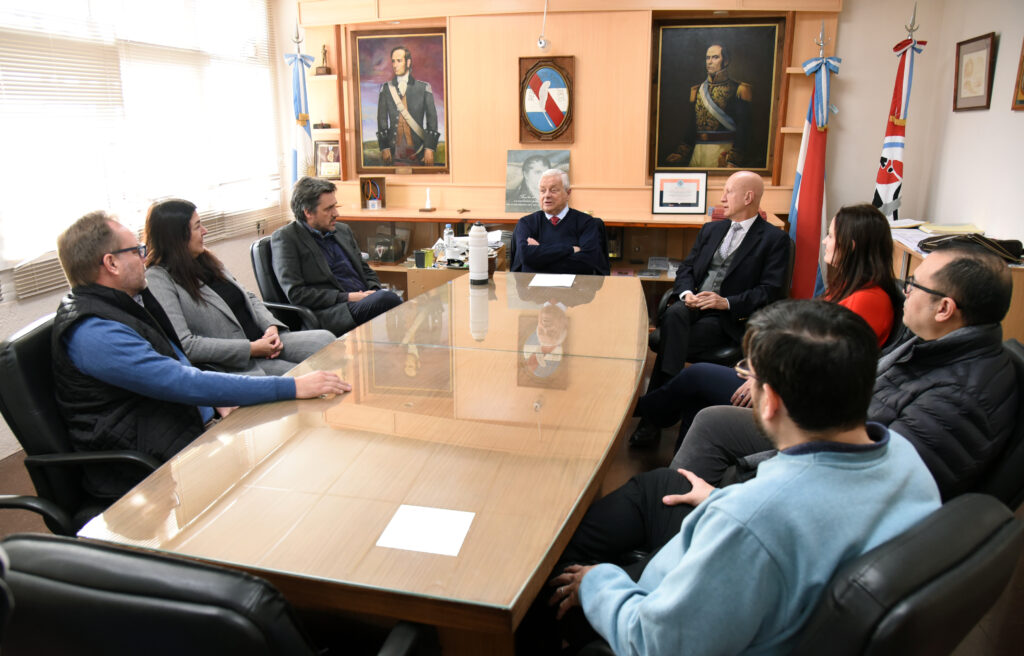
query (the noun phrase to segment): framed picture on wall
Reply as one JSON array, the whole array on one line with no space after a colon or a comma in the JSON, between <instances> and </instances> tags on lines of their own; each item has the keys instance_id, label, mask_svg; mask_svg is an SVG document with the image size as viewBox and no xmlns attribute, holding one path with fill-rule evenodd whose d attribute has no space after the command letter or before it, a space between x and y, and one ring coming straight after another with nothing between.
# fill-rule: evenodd
<instances>
[{"instance_id":1,"label":"framed picture on wall","mask_svg":"<svg viewBox=\"0 0 1024 656\"><path fill-rule=\"evenodd\" d=\"M573 143L574 57L563 57L535 58L520 57L519 62L520 88L519 93L520 143L548 142L553 143Z\"/></svg>"},{"instance_id":2,"label":"framed picture on wall","mask_svg":"<svg viewBox=\"0 0 1024 656\"><path fill-rule=\"evenodd\" d=\"M353 79L357 81L356 160L358 173L415 172L448 172L448 148L446 122L446 30L441 28L359 31L352 34Z\"/></svg>"},{"instance_id":3,"label":"framed picture on wall","mask_svg":"<svg viewBox=\"0 0 1024 656\"><path fill-rule=\"evenodd\" d=\"M652 93L655 112L651 137L652 169L724 171L733 168L745 168L764 174L769 173L773 165L772 149L777 119L785 19L671 22L656 24L654 43L657 72Z\"/></svg>"},{"instance_id":4,"label":"framed picture on wall","mask_svg":"<svg viewBox=\"0 0 1024 656\"><path fill-rule=\"evenodd\" d=\"M540 176L545 170L556 169L569 174L570 150L508 150L507 156L505 212L531 213L540 210L539 193Z\"/></svg>"},{"instance_id":5,"label":"framed picture on wall","mask_svg":"<svg viewBox=\"0 0 1024 656\"><path fill-rule=\"evenodd\" d=\"M991 87L994 71L995 47L995 32L986 34L957 43L954 90L953 111L960 111L978 109L986 109L990 108Z\"/></svg>"},{"instance_id":6,"label":"framed picture on wall","mask_svg":"<svg viewBox=\"0 0 1024 656\"><path fill-rule=\"evenodd\" d=\"M1024 110L1024 42L1022 42L1020 58L1014 90L1012 94L1012 102L1011 109L1017 111Z\"/></svg>"},{"instance_id":7,"label":"framed picture on wall","mask_svg":"<svg viewBox=\"0 0 1024 656\"><path fill-rule=\"evenodd\" d=\"M672 171L668 172L656 171L653 176L652 194L653 198L652 207L652 214L705 214L707 210L706 206L707 188L707 172L684 171L686 172Z\"/></svg>"},{"instance_id":8,"label":"framed picture on wall","mask_svg":"<svg viewBox=\"0 0 1024 656\"><path fill-rule=\"evenodd\" d=\"M315 159L315 169L317 177L332 179L340 179L341 175L341 161L340 144L338 140L332 141L318 141L314 143Z\"/></svg>"}]
</instances>

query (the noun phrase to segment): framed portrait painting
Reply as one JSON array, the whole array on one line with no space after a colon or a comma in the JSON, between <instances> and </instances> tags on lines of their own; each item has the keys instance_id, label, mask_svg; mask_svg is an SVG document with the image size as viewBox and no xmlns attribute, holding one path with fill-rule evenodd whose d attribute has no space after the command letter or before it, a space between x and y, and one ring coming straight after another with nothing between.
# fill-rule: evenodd
<instances>
[{"instance_id":1,"label":"framed portrait painting","mask_svg":"<svg viewBox=\"0 0 1024 656\"><path fill-rule=\"evenodd\" d=\"M340 142L336 140L332 141L318 141L314 143L315 159L315 169L317 177L329 179L340 179L341 175L341 161Z\"/></svg>"},{"instance_id":2,"label":"framed portrait painting","mask_svg":"<svg viewBox=\"0 0 1024 656\"><path fill-rule=\"evenodd\" d=\"M448 172L448 150L446 122L446 32L444 28L426 28L359 32L352 33L353 77L357 82L356 153L357 173L415 172Z\"/></svg>"},{"instance_id":3,"label":"framed portrait painting","mask_svg":"<svg viewBox=\"0 0 1024 656\"><path fill-rule=\"evenodd\" d=\"M1014 89L1012 95L1012 100L1011 109L1015 111L1024 111L1024 42L1022 42L1020 58Z\"/></svg>"},{"instance_id":4,"label":"framed portrait painting","mask_svg":"<svg viewBox=\"0 0 1024 656\"><path fill-rule=\"evenodd\" d=\"M735 22L718 21L656 24L654 44L657 69L653 99L655 118L651 125L653 170L675 170L696 169L710 171L742 168L765 174L771 171L774 138L785 29L784 18Z\"/></svg>"},{"instance_id":5,"label":"framed portrait painting","mask_svg":"<svg viewBox=\"0 0 1024 656\"><path fill-rule=\"evenodd\" d=\"M995 44L995 33L993 32L957 43L954 91L953 111L959 111L990 108L991 86L994 70Z\"/></svg>"}]
</instances>

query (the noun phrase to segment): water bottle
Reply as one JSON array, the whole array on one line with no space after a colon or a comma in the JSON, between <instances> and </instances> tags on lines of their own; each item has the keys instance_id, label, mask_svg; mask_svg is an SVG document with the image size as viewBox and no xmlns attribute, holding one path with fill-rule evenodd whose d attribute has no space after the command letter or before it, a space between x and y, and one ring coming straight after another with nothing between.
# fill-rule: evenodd
<instances>
[{"instance_id":1,"label":"water bottle","mask_svg":"<svg viewBox=\"0 0 1024 656\"><path fill-rule=\"evenodd\" d=\"M479 221L474 223L469 232L469 276L471 285L488 284L488 254L487 231Z\"/></svg>"},{"instance_id":2,"label":"water bottle","mask_svg":"<svg viewBox=\"0 0 1024 656\"><path fill-rule=\"evenodd\" d=\"M458 259L458 254L455 243L454 232L450 223L445 226L443 236L443 240L445 248L445 258L450 262Z\"/></svg>"}]
</instances>

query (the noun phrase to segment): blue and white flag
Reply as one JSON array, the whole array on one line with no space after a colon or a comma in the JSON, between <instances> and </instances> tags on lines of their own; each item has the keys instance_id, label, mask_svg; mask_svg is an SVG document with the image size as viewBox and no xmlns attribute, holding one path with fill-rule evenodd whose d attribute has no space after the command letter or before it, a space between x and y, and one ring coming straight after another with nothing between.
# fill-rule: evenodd
<instances>
[{"instance_id":1,"label":"blue and white flag","mask_svg":"<svg viewBox=\"0 0 1024 656\"><path fill-rule=\"evenodd\" d=\"M314 56L298 53L285 55L285 60L292 69L293 101L295 120L293 138L291 178L292 185L302 176L309 176L314 175L313 147L310 123L308 113L308 101L305 76L305 70L311 67L314 61Z\"/></svg>"}]
</instances>

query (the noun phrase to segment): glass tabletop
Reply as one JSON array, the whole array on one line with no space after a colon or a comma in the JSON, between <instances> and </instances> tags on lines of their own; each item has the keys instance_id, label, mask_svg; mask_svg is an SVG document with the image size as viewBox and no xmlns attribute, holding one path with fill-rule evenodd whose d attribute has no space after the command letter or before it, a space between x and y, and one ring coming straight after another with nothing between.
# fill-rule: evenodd
<instances>
[{"instance_id":1,"label":"glass tabletop","mask_svg":"<svg viewBox=\"0 0 1024 656\"><path fill-rule=\"evenodd\" d=\"M629 411L643 370L647 321L639 281L604 279L601 284L580 286L559 297L531 296L526 276L497 274L492 286L483 286L489 315L483 340L473 336L467 276L434 290L420 303L407 303L327 346L293 371L297 375L316 369L334 370L353 385L353 392L334 398L281 402L240 409L212 428L85 527L79 536L176 553L330 585L342 585L507 609L516 603L568 520L590 490ZM401 505L472 513L469 528L455 556L379 546L377 542ZM560 351L530 341L551 298L566 307Z\"/></svg>"}]
</instances>

